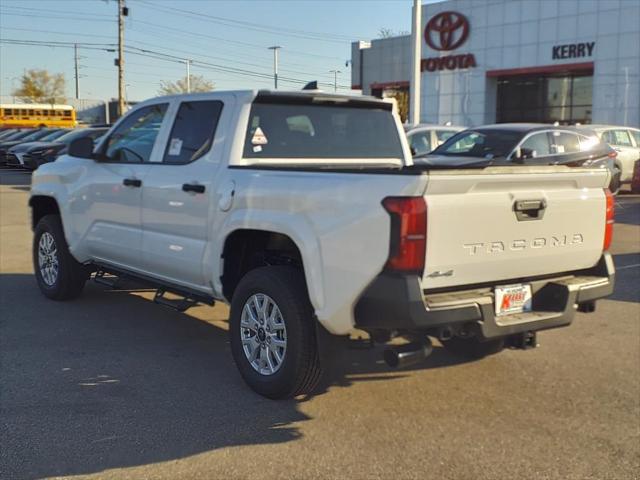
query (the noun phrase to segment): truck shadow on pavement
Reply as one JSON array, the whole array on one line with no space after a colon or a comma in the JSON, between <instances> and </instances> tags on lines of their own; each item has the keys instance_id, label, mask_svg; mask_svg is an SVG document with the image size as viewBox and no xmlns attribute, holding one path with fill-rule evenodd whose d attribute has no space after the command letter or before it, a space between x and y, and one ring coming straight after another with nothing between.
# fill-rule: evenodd
<instances>
[{"instance_id":1,"label":"truck shadow on pavement","mask_svg":"<svg viewBox=\"0 0 640 480\"><path fill-rule=\"evenodd\" d=\"M242 382L233 362L225 328L164 308L136 295L106 290L89 282L83 296L75 302L51 302L40 295L32 274L5 274L0 276L0 470L6 479L78 475L178 459L224 447L289 442L301 438L298 423L311 419L297 408L299 400L273 402L255 394ZM356 381L388 380L405 375L380 364L380 351L363 350L346 352L348 360L327 385L347 386ZM430 359L415 368L443 367L459 361L437 348Z\"/></svg>"}]
</instances>

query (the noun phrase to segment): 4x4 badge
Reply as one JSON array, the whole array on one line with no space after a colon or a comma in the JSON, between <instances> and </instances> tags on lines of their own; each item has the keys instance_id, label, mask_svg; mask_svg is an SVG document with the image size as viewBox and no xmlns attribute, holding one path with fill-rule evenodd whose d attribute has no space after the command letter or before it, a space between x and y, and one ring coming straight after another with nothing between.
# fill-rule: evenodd
<instances>
[{"instance_id":1,"label":"4x4 badge","mask_svg":"<svg viewBox=\"0 0 640 480\"><path fill-rule=\"evenodd\" d=\"M446 271L437 271L433 272L428 275L427 274L427 278L449 277L453 276L454 271L453 270L450 270Z\"/></svg>"}]
</instances>

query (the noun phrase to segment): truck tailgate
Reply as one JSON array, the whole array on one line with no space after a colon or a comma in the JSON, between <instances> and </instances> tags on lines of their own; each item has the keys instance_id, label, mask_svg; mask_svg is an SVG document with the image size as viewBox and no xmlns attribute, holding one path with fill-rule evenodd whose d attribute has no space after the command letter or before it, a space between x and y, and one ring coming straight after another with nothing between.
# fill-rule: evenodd
<instances>
[{"instance_id":1,"label":"truck tailgate","mask_svg":"<svg viewBox=\"0 0 640 480\"><path fill-rule=\"evenodd\" d=\"M602 256L606 202L604 188L608 183L608 173L604 171L552 166L546 167L492 167L481 170L434 170L430 172L425 196L427 205L427 234L426 261L421 288L428 289L513 280L536 276L577 270L594 266Z\"/></svg>"}]
</instances>

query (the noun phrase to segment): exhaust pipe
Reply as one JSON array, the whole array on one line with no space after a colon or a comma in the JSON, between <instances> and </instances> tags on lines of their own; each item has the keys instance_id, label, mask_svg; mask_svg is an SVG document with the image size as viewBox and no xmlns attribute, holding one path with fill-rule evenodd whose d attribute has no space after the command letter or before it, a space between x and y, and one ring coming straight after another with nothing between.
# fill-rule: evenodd
<instances>
[{"instance_id":1,"label":"exhaust pipe","mask_svg":"<svg viewBox=\"0 0 640 480\"><path fill-rule=\"evenodd\" d=\"M390 347L384 351L383 357L388 366L394 368L403 368L420 362L427 358L432 352L432 345L430 340L427 337L424 342L413 342L403 345Z\"/></svg>"}]
</instances>

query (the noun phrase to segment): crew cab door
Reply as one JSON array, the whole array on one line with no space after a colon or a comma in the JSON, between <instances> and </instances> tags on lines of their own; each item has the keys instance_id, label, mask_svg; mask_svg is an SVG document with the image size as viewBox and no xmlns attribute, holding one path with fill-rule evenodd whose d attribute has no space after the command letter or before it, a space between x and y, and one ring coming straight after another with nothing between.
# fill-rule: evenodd
<instances>
[{"instance_id":1,"label":"crew cab door","mask_svg":"<svg viewBox=\"0 0 640 480\"><path fill-rule=\"evenodd\" d=\"M148 168L148 163L156 154L156 139L164 118L168 104L164 103L139 108L128 114L100 145L96 155L96 160L86 169L86 178L81 182L82 188L74 193L70 210L76 213L74 221L85 223L86 229L85 243L89 255L95 260L134 269L140 267L142 241L141 224L141 213L142 187Z\"/></svg>"},{"instance_id":2,"label":"crew cab door","mask_svg":"<svg viewBox=\"0 0 640 480\"><path fill-rule=\"evenodd\" d=\"M167 136L162 143L162 150L157 162L151 164L142 188L142 215L143 233L142 240L144 268L150 275L161 278L165 281L195 288L206 288L207 278L211 278L211 271L205 272L205 253L212 217L218 210L218 200L215 194L216 179L223 155L225 133L220 120L224 113L230 114L229 100L202 100L176 101L171 108L176 112Z\"/></svg>"}]
</instances>

